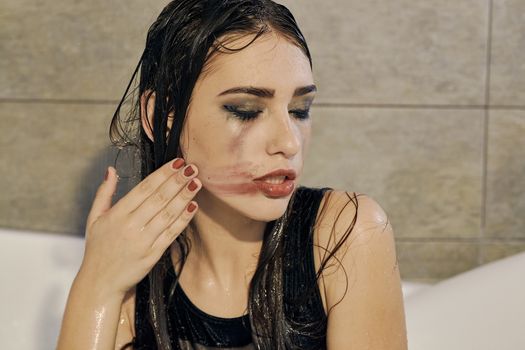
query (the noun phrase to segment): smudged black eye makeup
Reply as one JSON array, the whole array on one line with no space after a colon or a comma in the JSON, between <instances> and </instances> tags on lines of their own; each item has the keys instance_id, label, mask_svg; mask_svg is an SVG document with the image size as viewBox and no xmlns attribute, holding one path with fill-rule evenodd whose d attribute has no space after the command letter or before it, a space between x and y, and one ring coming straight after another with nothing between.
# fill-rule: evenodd
<instances>
[{"instance_id":1,"label":"smudged black eye makeup","mask_svg":"<svg viewBox=\"0 0 525 350\"><path fill-rule=\"evenodd\" d=\"M223 105L223 108L235 117L242 120L242 121L246 121L255 119L261 112L262 114L262 110L241 108L237 106L233 105Z\"/></svg>"},{"instance_id":2,"label":"smudged black eye makeup","mask_svg":"<svg viewBox=\"0 0 525 350\"><path fill-rule=\"evenodd\" d=\"M223 108L230 113L235 117L243 121L248 121L253 120L258 117L259 114L263 112L262 110L253 110L243 109L237 106L233 105L223 105ZM309 108L305 109L296 109L288 111L295 115L297 119L304 120L308 119L310 116L309 112L311 112Z\"/></svg>"},{"instance_id":3,"label":"smudged black eye makeup","mask_svg":"<svg viewBox=\"0 0 525 350\"><path fill-rule=\"evenodd\" d=\"M291 110L290 113L292 113L297 116L298 119L304 120L309 118L310 116L310 110L309 108L307 109L299 109Z\"/></svg>"}]
</instances>

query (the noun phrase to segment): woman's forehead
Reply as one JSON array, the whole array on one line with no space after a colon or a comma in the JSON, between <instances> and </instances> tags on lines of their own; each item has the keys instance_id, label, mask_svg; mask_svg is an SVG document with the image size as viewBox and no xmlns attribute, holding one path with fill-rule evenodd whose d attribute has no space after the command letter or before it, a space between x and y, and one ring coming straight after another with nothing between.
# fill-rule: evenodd
<instances>
[{"instance_id":1,"label":"woman's forehead","mask_svg":"<svg viewBox=\"0 0 525 350\"><path fill-rule=\"evenodd\" d=\"M309 60L301 49L282 36L269 33L261 36L249 45L245 46L253 39L253 36L244 36L233 41L229 41L227 47L234 49L245 47L241 50L233 53L218 53L211 59L205 73L199 78L202 84L209 85L209 89L223 89L233 86L266 86L279 90L279 85L285 88L311 84L313 80Z\"/></svg>"}]
</instances>

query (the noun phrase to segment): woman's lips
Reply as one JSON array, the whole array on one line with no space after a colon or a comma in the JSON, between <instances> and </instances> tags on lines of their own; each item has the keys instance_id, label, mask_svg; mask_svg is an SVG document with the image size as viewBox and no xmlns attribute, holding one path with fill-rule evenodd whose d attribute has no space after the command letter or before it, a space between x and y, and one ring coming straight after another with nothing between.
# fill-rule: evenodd
<instances>
[{"instance_id":1,"label":"woman's lips","mask_svg":"<svg viewBox=\"0 0 525 350\"><path fill-rule=\"evenodd\" d=\"M269 197L278 197L287 196L293 192L295 183L294 181L287 178L285 178L283 183L279 184L274 184L268 183L263 180L253 180L259 190Z\"/></svg>"},{"instance_id":2,"label":"woman's lips","mask_svg":"<svg viewBox=\"0 0 525 350\"><path fill-rule=\"evenodd\" d=\"M218 195L234 196L239 195L243 195L256 196L262 193L268 197L281 197L290 195L296 186L295 182L296 174L295 170L286 168L278 169L256 179L254 179L254 172L252 163L240 164L230 167L225 167L217 169L213 174L206 176L203 175L203 182L206 189ZM279 184L273 184L264 182L264 178L276 178L274 177L286 176L283 183Z\"/></svg>"}]
</instances>

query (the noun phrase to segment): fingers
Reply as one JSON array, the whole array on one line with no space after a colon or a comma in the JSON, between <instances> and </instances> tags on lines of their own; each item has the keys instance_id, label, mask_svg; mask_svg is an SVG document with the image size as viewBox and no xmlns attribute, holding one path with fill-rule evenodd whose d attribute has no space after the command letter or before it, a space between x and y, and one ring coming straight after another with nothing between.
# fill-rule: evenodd
<instances>
[{"instance_id":1,"label":"fingers","mask_svg":"<svg viewBox=\"0 0 525 350\"><path fill-rule=\"evenodd\" d=\"M87 220L87 226L89 227L100 216L105 212L111 208L113 195L115 194L117 187L118 178L117 174L116 169L112 167L108 167L106 171L106 175L105 179L99 187L97 191L90 211Z\"/></svg>"},{"instance_id":2,"label":"fingers","mask_svg":"<svg viewBox=\"0 0 525 350\"><path fill-rule=\"evenodd\" d=\"M165 164L145 178L137 185L117 203L114 206L114 210L123 214L127 214L130 213L139 207L144 201L147 198L158 189L158 187L166 181L170 177L184 167L184 159L178 158ZM175 167L180 166L179 169Z\"/></svg>"},{"instance_id":3,"label":"fingers","mask_svg":"<svg viewBox=\"0 0 525 350\"><path fill-rule=\"evenodd\" d=\"M187 211L190 202L203 185L198 178L193 178L192 180L194 184L190 181L179 193L154 215L151 219L145 226L143 230L148 235L155 239L175 221L178 220L179 216L183 215L185 210Z\"/></svg>"},{"instance_id":4,"label":"fingers","mask_svg":"<svg viewBox=\"0 0 525 350\"><path fill-rule=\"evenodd\" d=\"M198 204L192 200L184 209L180 215L157 236L151 247L153 254L158 261L163 253L181 233L188 225L198 210ZM189 206L193 204L194 206L191 213L189 207Z\"/></svg>"},{"instance_id":5,"label":"fingers","mask_svg":"<svg viewBox=\"0 0 525 350\"><path fill-rule=\"evenodd\" d=\"M130 220L139 227L146 226L153 217L160 215L163 221L171 222L179 215L182 210L175 212L170 212L165 207L172 199L184 202L180 205L185 206L194 195L190 190L182 191L182 195L178 195L191 179L196 178L198 171L194 165L188 165L181 169L167 179L148 197L133 211L129 214ZM194 174L190 174L188 170L192 170ZM199 180L195 179L196 183Z\"/></svg>"}]
</instances>

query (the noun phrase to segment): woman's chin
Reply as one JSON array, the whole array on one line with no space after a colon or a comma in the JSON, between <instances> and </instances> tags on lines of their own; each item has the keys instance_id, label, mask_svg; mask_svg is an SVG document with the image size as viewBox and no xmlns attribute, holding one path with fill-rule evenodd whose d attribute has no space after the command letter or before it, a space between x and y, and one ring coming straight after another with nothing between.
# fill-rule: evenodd
<instances>
[{"instance_id":1,"label":"woman's chin","mask_svg":"<svg viewBox=\"0 0 525 350\"><path fill-rule=\"evenodd\" d=\"M249 203L238 205L238 210L245 216L253 220L260 221L265 221L267 222L279 219L285 212L288 206L291 196L276 198L270 198L260 194L255 198L251 198Z\"/></svg>"},{"instance_id":2,"label":"woman's chin","mask_svg":"<svg viewBox=\"0 0 525 350\"><path fill-rule=\"evenodd\" d=\"M259 213L253 213L255 215L250 215L251 213L245 213L245 216L255 221L268 222L279 219L284 213L285 211L284 209L282 212L276 213L269 213L266 215Z\"/></svg>"},{"instance_id":3,"label":"woman's chin","mask_svg":"<svg viewBox=\"0 0 525 350\"><path fill-rule=\"evenodd\" d=\"M214 205L210 206L201 204L202 208L206 207L210 208L222 202L223 203L246 218L257 221L263 221L267 222L279 219L285 212L292 196L292 193L285 196L273 197L258 191L254 193L246 194L233 194L215 193L205 190L204 186L198 195L197 202L204 201Z\"/></svg>"}]
</instances>

